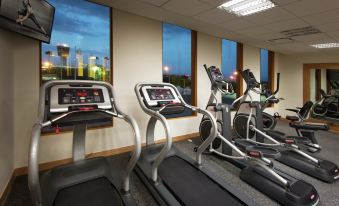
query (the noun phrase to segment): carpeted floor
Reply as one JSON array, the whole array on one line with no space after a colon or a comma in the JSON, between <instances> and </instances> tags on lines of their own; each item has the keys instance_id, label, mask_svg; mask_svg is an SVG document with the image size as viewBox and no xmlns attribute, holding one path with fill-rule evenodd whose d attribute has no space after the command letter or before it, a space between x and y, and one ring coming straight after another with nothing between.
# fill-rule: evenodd
<instances>
[{"instance_id":1,"label":"carpeted floor","mask_svg":"<svg viewBox=\"0 0 339 206\"><path fill-rule=\"evenodd\" d=\"M241 189L245 193L251 197L260 205L268 205L266 206L279 205L273 201L238 178L240 170L228 162L210 155L203 155L203 164L213 172L221 177L230 184ZM319 205L326 206L339 206L339 183L328 184L320 181L281 164L275 161L275 166L279 169L285 171L289 174L297 178L302 179L314 185L320 195L321 199ZM339 165L339 135L328 132L318 132L317 135L318 140L324 149L315 155L315 156L332 161ZM32 205L27 186L27 176L16 177L12 190L5 205ZM131 192L139 206L151 206L157 204L134 173L131 180ZM185 141L174 144L182 151L193 158L195 157L195 153L193 150L199 140L195 140L191 141ZM280 121L276 129L291 135L295 135L295 131L288 126L287 122ZM126 159L126 155L122 155L116 158Z\"/></svg>"}]
</instances>

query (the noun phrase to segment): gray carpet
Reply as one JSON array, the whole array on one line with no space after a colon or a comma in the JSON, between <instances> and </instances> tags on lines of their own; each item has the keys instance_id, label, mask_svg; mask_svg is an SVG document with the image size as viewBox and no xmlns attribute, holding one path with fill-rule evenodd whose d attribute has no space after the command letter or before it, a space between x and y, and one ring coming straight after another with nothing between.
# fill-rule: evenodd
<instances>
[{"instance_id":1,"label":"gray carpet","mask_svg":"<svg viewBox=\"0 0 339 206\"><path fill-rule=\"evenodd\" d=\"M239 174L240 170L228 162L216 157L209 155L203 155L203 165L208 168L217 175L221 177L230 184L235 187L237 187L256 201L259 205L266 206L273 206L278 204L241 180L240 181ZM275 166L280 169L285 171L293 176L304 180L314 185L318 191L321 199L319 205L326 206L339 206L339 183L330 184L322 182L283 165L275 161ZM316 154L316 156L333 161L337 164L339 164L338 154L339 144L339 135L328 132L318 132L317 135L319 142L323 146L323 150ZM21 176L16 179L5 205L32 205L27 186L27 176ZM139 206L150 206L157 205L152 197L135 174L133 174L131 178L131 192ZM198 139L191 141L184 141L175 144L179 149L191 157L195 159L195 153L193 150L196 145L194 142L198 142ZM286 122L280 121L277 127L278 130L285 132L291 135L295 135L295 131L289 127ZM121 158L121 161L126 160L126 155L122 155L113 158Z\"/></svg>"}]
</instances>

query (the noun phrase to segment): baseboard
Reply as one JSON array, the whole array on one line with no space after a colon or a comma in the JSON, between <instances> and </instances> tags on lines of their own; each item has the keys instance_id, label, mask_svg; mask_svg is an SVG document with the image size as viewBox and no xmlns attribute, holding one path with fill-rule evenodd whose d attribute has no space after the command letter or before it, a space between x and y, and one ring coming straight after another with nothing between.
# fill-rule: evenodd
<instances>
[{"instance_id":1,"label":"baseboard","mask_svg":"<svg viewBox=\"0 0 339 206\"><path fill-rule=\"evenodd\" d=\"M3 192L0 196L0 206L3 206L6 201L7 198L9 193L10 192L13 185L13 184L15 177L14 172L13 172L10 179L7 184Z\"/></svg>"}]
</instances>

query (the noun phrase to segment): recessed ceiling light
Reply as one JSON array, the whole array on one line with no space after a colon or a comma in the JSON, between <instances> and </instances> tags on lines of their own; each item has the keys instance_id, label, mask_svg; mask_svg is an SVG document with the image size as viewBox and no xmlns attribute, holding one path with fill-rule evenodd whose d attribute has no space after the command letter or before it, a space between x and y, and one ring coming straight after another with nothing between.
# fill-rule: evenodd
<instances>
[{"instance_id":1,"label":"recessed ceiling light","mask_svg":"<svg viewBox=\"0 0 339 206\"><path fill-rule=\"evenodd\" d=\"M309 45L312 47L321 49L326 48L337 48L339 47L339 43L323 43L321 44L317 44Z\"/></svg>"},{"instance_id":2,"label":"recessed ceiling light","mask_svg":"<svg viewBox=\"0 0 339 206\"><path fill-rule=\"evenodd\" d=\"M223 9L228 12L231 13L235 14L239 16L244 16L249 15L267 10L276 6L274 3L269 0L230 0L219 6L218 8Z\"/></svg>"}]
</instances>

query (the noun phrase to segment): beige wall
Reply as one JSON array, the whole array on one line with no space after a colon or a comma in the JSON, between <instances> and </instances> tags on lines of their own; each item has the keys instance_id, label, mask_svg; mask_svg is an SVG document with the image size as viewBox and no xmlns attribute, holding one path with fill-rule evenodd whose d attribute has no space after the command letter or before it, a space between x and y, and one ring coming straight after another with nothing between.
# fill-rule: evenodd
<instances>
[{"instance_id":1,"label":"beige wall","mask_svg":"<svg viewBox=\"0 0 339 206\"><path fill-rule=\"evenodd\" d=\"M13 34L9 32L0 29L0 67L0 132L0 196L1 196L12 174L13 169L14 155L14 147L13 124L13 78L13 53L11 45L11 41Z\"/></svg>"}]
</instances>

